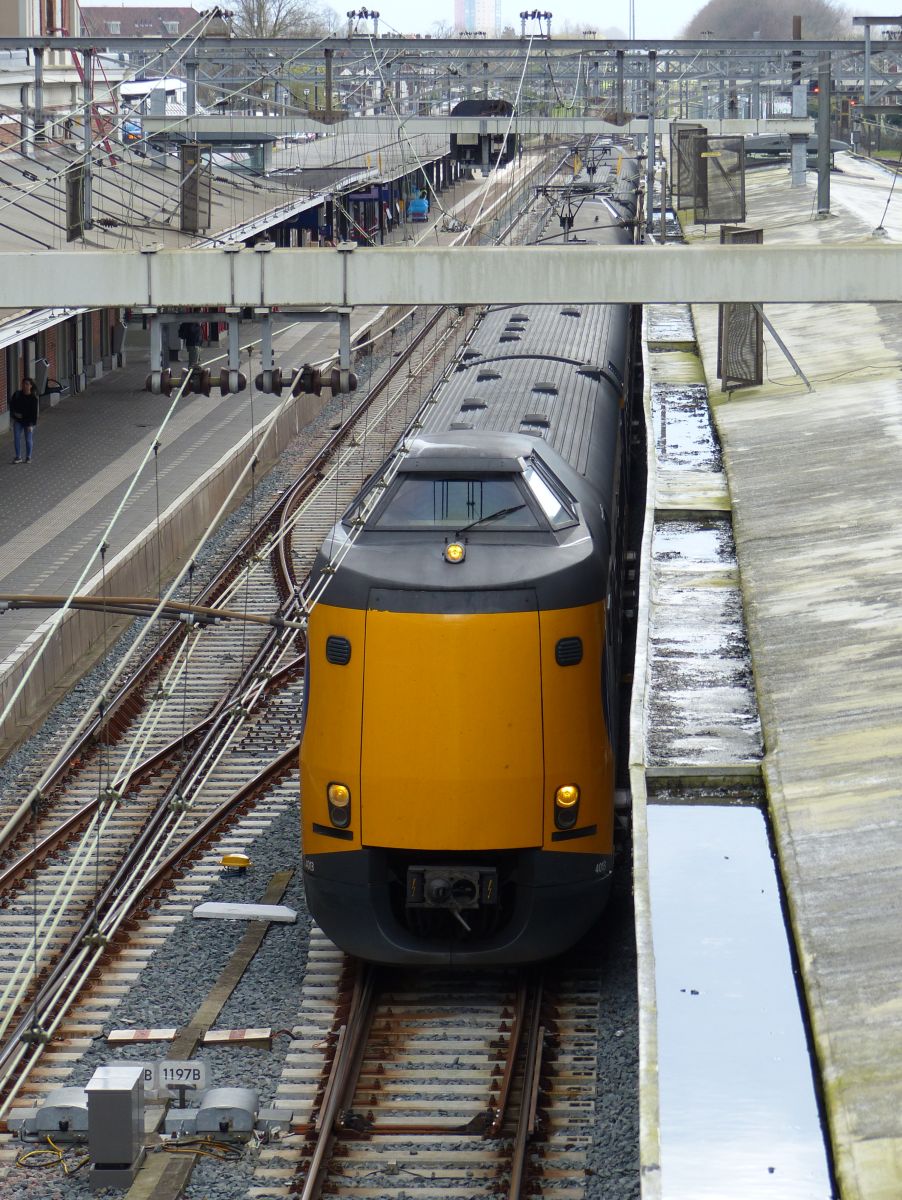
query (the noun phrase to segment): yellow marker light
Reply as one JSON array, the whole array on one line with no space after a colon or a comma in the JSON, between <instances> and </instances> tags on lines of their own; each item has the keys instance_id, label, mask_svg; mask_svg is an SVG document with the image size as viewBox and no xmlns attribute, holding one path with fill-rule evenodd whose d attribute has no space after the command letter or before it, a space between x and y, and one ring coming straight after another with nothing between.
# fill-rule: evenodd
<instances>
[{"instance_id":1,"label":"yellow marker light","mask_svg":"<svg viewBox=\"0 0 902 1200\"><path fill-rule=\"evenodd\" d=\"M555 793L555 803L554 818L556 827L561 830L571 829L575 826L578 818L580 791L578 786L574 784L560 786Z\"/></svg>"},{"instance_id":2,"label":"yellow marker light","mask_svg":"<svg viewBox=\"0 0 902 1200\"><path fill-rule=\"evenodd\" d=\"M462 544L454 542L449 544L445 550L444 557L449 563L456 564L462 562L465 557L465 549Z\"/></svg>"},{"instance_id":3,"label":"yellow marker light","mask_svg":"<svg viewBox=\"0 0 902 1200\"><path fill-rule=\"evenodd\" d=\"M350 822L350 791L346 785L339 783L330 783L327 788L327 796L330 821L336 828L345 828Z\"/></svg>"},{"instance_id":4,"label":"yellow marker light","mask_svg":"<svg viewBox=\"0 0 902 1200\"><path fill-rule=\"evenodd\" d=\"M223 868L243 872L249 868L251 864L248 855L238 852L224 854L220 860L220 864Z\"/></svg>"}]
</instances>

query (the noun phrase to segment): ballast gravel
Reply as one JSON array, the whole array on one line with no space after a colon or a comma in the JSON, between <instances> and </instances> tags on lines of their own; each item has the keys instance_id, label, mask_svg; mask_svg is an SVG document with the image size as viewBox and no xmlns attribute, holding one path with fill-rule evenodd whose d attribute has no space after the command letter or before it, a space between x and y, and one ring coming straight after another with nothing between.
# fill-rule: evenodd
<instances>
[{"instance_id":1,"label":"ballast gravel","mask_svg":"<svg viewBox=\"0 0 902 1200\"><path fill-rule=\"evenodd\" d=\"M292 805L260 836L245 848L253 863L244 876L223 872L205 898L218 901L255 902L262 897L274 872L289 869L296 871L281 902L297 910L296 925L270 925L262 946L216 1020L215 1028L271 1026L274 1031L290 1030L296 1020L306 962L310 922L306 910L300 869L300 841L297 809ZM165 1057L166 1042L110 1046L105 1037L110 1028L184 1026L189 1022L244 935L245 921L197 921L188 916L179 922L112 1014L111 1023L77 1063L70 1084L85 1085L97 1067L114 1061L150 1061ZM272 1050L249 1047L201 1047L193 1057L206 1061L210 1086L252 1087L258 1091L261 1106L272 1105L290 1038L280 1034L273 1039ZM238 1162L225 1164L201 1159L184 1194L188 1200L236 1200L248 1193L258 1156L248 1148ZM85 1200L92 1195L86 1170L66 1179L53 1178L59 1169L19 1169L0 1185L3 1200L49 1200L58 1194L68 1200Z\"/></svg>"}]
</instances>

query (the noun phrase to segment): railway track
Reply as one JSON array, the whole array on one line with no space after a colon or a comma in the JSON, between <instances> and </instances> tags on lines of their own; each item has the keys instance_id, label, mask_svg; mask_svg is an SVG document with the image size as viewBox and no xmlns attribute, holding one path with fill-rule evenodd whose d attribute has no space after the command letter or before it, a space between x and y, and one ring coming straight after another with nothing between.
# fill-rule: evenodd
<instances>
[{"instance_id":1,"label":"railway track","mask_svg":"<svg viewBox=\"0 0 902 1200\"><path fill-rule=\"evenodd\" d=\"M243 626L230 624L206 629L190 628L153 653L109 712L41 787L41 803L32 804L28 851L17 828L18 859L4 874L5 925L11 929L12 962L0 974L0 1028L8 1039L0 1057L8 1098L14 1093L13 1070L25 1058L36 1060L45 1041L52 1035L78 980L86 979L111 938L189 832L199 828L226 803L243 804L243 791L272 758L272 746L296 748L299 737L303 651L292 625L261 634ZM278 608L289 622L299 615L298 587L329 527L394 441L409 424L430 383L429 359L465 331L460 316L442 310L423 323L411 355L361 401L287 494L282 497L204 595L206 601L264 613ZM138 709L139 694L148 702Z\"/></svg>"},{"instance_id":2,"label":"railway track","mask_svg":"<svg viewBox=\"0 0 902 1200\"><path fill-rule=\"evenodd\" d=\"M462 984L460 977L418 976L386 983L375 969L358 966L352 991L338 1010L345 1017L337 1031L319 1108L309 1131L309 1147L298 1165L301 1200L316 1200L323 1192L349 1194L381 1168L388 1175L398 1168L398 1139L412 1137L420 1143L405 1171L415 1176L422 1173L422 1153L444 1153L443 1140L450 1137L460 1151L467 1135L481 1139L472 1149L473 1161L463 1169L461 1161L452 1169L493 1193L506 1178L508 1196L518 1198L526 1178L528 1141L535 1128L546 1030L542 1022L542 980L480 974ZM424 1173L435 1183L435 1164Z\"/></svg>"},{"instance_id":3,"label":"railway track","mask_svg":"<svg viewBox=\"0 0 902 1200\"><path fill-rule=\"evenodd\" d=\"M204 625L189 621L175 624L73 744L63 748L23 803L0 806L2 862L9 864L0 876L0 898L7 935L0 973L0 1117L21 1094L50 1042L58 1038L68 1011L108 954L107 948L147 896L158 894L168 873L217 829L248 807L257 795L293 774L301 711L303 656L300 595L304 578L327 531L417 413L469 327L456 309L425 313L421 326L366 395L343 415L338 428L205 588L196 593L190 580L187 601L260 613L279 611L283 624L275 630L241 624ZM274 762L273 746L287 748Z\"/></svg>"},{"instance_id":4,"label":"railway track","mask_svg":"<svg viewBox=\"0 0 902 1200\"><path fill-rule=\"evenodd\" d=\"M286 1057L279 1102L295 1109L295 1139L264 1150L249 1195L256 1200L275 1200L292 1194L306 1200L334 1194L367 1200L393 1195L415 1198L504 1196L511 1200L530 1194L573 1199L588 1194L599 1034L598 978L590 971L557 965L542 973L421 971L389 975L336 956L329 943L314 929L295 1039ZM324 1010L324 991L334 996L331 1008Z\"/></svg>"}]
</instances>

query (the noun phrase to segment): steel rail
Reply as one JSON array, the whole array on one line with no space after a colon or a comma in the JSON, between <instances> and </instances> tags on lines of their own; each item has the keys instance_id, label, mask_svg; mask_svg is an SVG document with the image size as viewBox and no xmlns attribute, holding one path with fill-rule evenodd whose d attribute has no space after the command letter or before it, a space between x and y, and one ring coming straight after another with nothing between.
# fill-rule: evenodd
<instances>
[{"instance_id":1,"label":"steel rail","mask_svg":"<svg viewBox=\"0 0 902 1200\"><path fill-rule=\"evenodd\" d=\"M498 1099L491 1122L487 1129L487 1136L499 1137L505 1118L519 1049L529 1008L529 989L525 975L518 980L517 998L512 1027L501 1082L499 1088Z\"/></svg>"},{"instance_id":2,"label":"steel rail","mask_svg":"<svg viewBox=\"0 0 902 1200\"><path fill-rule=\"evenodd\" d=\"M97 795L81 807L17 860L0 873L0 894L8 893L16 883L20 882L29 870L41 862L68 837L81 829L104 801ZM172 755L180 751L210 723L211 717L207 716L132 769L121 786L123 796L143 779L162 767Z\"/></svg>"},{"instance_id":3,"label":"steel rail","mask_svg":"<svg viewBox=\"0 0 902 1200\"><path fill-rule=\"evenodd\" d=\"M104 801L99 795L85 804L0 874L0 894L7 893L20 881L27 871L45 859L68 836L83 827ZM207 728L213 719L213 714L208 715L134 767L122 783L120 789L123 796L165 766L171 757L180 752ZM303 668L304 659L301 655L274 674L267 683L268 690L274 689Z\"/></svg>"},{"instance_id":4,"label":"steel rail","mask_svg":"<svg viewBox=\"0 0 902 1200\"><path fill-rule=\"evenodd\" d=\"M42 1053L43 1047L56 1030L66 1013L79 996L82 988L122 925L184 857L196 851L203 841L287 770L293 766L299 752L299 742L294 742L194 828L172 853L161 861L140 887L128 892L120 901L111 921L99 932L93 913L86 918L42 986L42 992L52 992L47 1006L55 1005L52 1022L35 1037L32 1004L0 1051L0 1085L3 1097L2 1111L8 1107ZM5 1086L11 1073L28 1052L29 1046L33 1046L32 1057L25 1070L9 1087ZM104 890L104 896L115 896L119 874Z\"/></svg>"},{"instance_id":5,"label":"steel rail","mask_svg":"<svg viewBox=\"0 0 902 1200\"><path fill-rule=\"evenodd\" d=\"M520 1200L526 1180L527 1156L529 1141L535 1131L545 1036L545 1030L541 1023L543 985L541 977L532 984L530 992L529 1026L526 1042L526 1060L524 1066L520 1110L516 1133L511 1150L511 1162L508 1200Z\"/></svg>"},{"instance_id":6,"label":"steel rail","mask_svg":"<svg viewBox=\"0 0 902 1200\"><path fill-rule=\"evenodd\" d=\"M346 1021L339 1029L335 1050L319 1111L313 1127L316 1135L313 1150L300 1196L301 1200L319 1200L332 1150L340 1125L356 1086L366 1042L366 1036L372 1021L375 1005L375 969L368 964L358 963L351 1003Z\"/></svg>"}]
</instances>

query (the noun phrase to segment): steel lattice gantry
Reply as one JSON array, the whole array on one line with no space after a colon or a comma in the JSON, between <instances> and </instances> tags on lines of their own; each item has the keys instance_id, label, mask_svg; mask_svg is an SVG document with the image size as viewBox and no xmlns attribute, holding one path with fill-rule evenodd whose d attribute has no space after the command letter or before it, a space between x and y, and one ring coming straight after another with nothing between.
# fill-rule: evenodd
<instances>
[{"instance_id":1,"label":"steel lattice gantry","mask_svg":"<svg viewBox=\"0 0 902 1200\"><path fill-rule=\"evenodd\" d=\"M186 49L185 39L66 37L0 39L0 49L33 51L36 74L45 50L71 50L121 63L132 57L182 60L197 103L208 108L220 102L233 111L269 115L311 112L334 118L342 112L404 116L448 113L456 100L483 95L513 99L520 92L519 114L583 115L599 108L623 113L647 111L649 58L656 59L655 108L660 118L733 117L761 118L777 114L775 103L791 86L817 77L821 57L828 54L832 78L840 88L867 89L874 102L899 94L901 42L872 39L870 23L862 40L743 41L699 40L615 40L532 37L482 40L387 37L243 39L201 35Z\"/></svg>"}]
</instances>

